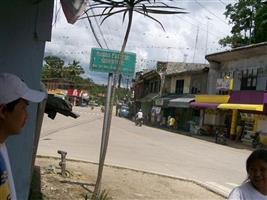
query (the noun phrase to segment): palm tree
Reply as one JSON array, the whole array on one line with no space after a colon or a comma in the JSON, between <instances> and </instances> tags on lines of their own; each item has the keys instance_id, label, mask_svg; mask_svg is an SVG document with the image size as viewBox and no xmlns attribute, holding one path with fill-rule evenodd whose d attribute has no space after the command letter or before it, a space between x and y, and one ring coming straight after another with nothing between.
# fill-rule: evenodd
<instances>
[{"instance_id":1,"label":"palm tree","mask_svg":"<svg viewBox=\"0 0 267 200\"><path fill-rule=\"evenodd\" d=\"M159 24L162 28L164 30L163 24L151 15L152 14L170 15L171 14L184 14L186 13L182 8L174 6L170 6L167 4L159 0L99 0L92 0L93 3L89 5L88 9L85 12L86 16L79 19L84 19L84 18L88 19L89 23L91 22L90 19L92 17L98 17L102 18L101 24L108 18L115 15L120 14L124 14L122 19L124 23L127 14L128 16L128 22L126 32L124 38L115 72L115 77L112 89L110 105L113 105L117 81L118 76L121 64L123 60L123 57L129 36L132 24L133 16L134 12L142 15L146 17ZM110 106L109 115L109 120L106 137L106 143L103 148L103 154L101 158L100 157L99 171L94 191L92 197L93 200L96 199L97 193L99 192L102 173L108 141L110 126L111 119L112 115L112 106ZM101 14L94 14L94 10L96 12L102 11ZM92 10L93 14L91 15L87 14ZM94 34L97 40L98 42L96 35ZM93 29L91 30L95 33ZM102 164L100 163L102 159Z\"/></svg>"}]
</instances>

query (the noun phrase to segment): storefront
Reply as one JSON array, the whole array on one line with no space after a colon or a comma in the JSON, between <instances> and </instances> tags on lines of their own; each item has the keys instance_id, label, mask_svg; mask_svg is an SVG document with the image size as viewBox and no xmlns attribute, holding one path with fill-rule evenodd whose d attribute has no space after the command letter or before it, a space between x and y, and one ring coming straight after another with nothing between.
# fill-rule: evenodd
<instances>
[{"instance_id":1,"label":"storefront","mask_svg":"<svg viewBox=\"0 0 267 200\"><path fill-rule=\"evenodd\" d=\"M152 93L148 94L144 97L139 100L141 104L141 108L144 115L145 123L151 123L151 110L153 106L153 101L157 96L158 98L158 94L156 93Z\"/></svg>"},{"instance_id":2,"label":"storefront","mask_svg":"<svg viewBox=\"0 0 267 200\"><path fill-rule=\"evenodd\" d=\"M195 102L190 103L190 106L195 109L198 109L200 112L199 121L193 121L200 127L205 125L220 126L225 125L225 118L230 114L226 112L222 112L216 108L223 103L227 103L230 97L229 95L196 95L195 98Z\"/></svg>"},{"instance_id":3,"label":"storefront","mask_svg":"<svg viewBox=\"0 0 267 200\"><path fill-rule=\"evenodd\" d=\"M228 103L220 104L217 108L222 109L232 110L232 118L231 122L230 135L238 140L240 140L244 143L251 144L252 139L256 132L260 131L263 133L267 133L267 127L265 124L267 123L266 118L266 112L264 107L267 101L266 99L267 95L264 91L233 91L231 95Z\"/></svg>"},{"instance_id":4,"label":"storefront","mask_svg":"<svg viewBox=\"0 0 267 200\"><path fill-rule=\"evenodd\" d=\"M179 97L174 99L170 99L168 103L167 107L173 110L173 112L174 112L172 116L175 118L176 122L176 126L175 128L186 131L190 130L189 129L190 124L188 123L192 118L193 113L193 109L190 107L190 103L194 101L194 96L190 95L183 95Z\"/></svg>"}]
</instances>

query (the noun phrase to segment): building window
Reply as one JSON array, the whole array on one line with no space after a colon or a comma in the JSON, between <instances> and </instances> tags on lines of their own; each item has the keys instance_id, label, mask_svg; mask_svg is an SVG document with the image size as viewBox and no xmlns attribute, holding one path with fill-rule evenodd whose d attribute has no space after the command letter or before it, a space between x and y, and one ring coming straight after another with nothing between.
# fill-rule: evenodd
<instances>
[{"instance_id":1,"label":"building window","mask_svg":"<svg viewBox=\"0 0 267 200\"><path fill-rule=\"evenodd\" d=\"M175 93L178 94L183 94L184 82L184 80L176 80L176 88Z\"/></svg>"},{"instance_id":2,"label":"building window","mask_svg":"<svg viewBox=\"0 0 267 200\"><path fill-rule=\"evenodd\" d=\"M191 94L195 94L200 93L200 92L197 87L192 87L191 90Z\"/></svg>"},{"instance_id":3,"label":"building window","mask_svg":"<svg viewBox=\"0 0 267 200\"><path fill-rule=\"evenodd\" d=\"M241 86L240 90L256 90L257 81L257 77L258 73L257 69L246 69L248 70L243 70L241 76Z\"/></svg>"},{"instance_id":4,"label":"building window","mask_svg":"<svg viewBox=\"0 0 267 200\"><path fill-rule=\"evenodd\" d=\"M154 93L160 92L159 91L159 81L155 81L154 89Z\"/></svg>"}]
</instances>

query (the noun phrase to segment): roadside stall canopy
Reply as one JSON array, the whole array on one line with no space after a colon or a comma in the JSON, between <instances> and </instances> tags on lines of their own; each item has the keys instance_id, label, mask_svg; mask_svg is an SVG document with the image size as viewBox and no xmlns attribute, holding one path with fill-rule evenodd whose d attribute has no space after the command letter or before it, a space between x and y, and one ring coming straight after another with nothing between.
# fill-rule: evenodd
<instances>
[{"instance_id":1,"label":"roadside stall canopy","mask_svg":"<svg viewBox=\"0 0 267 200\"><path fill-rule=\"evenodd\" d=\"M190 106L194 107L205 108L209 108L216 109L218 106L219 105L223 103L227 103L230 97L229 95L195 95L195 102L191 102L190 105Z\"/></svg>"},{"instance_id":2,"label":"roadside stall canopy","mask_svg":"<svg viewBox=\"0 0 267 200\"><path fill-rule=\"evenodd\" d=\"M157 93L152 93L148 94L144 97L138 100L141 102L151 102L152 101L157 97L160 95Z\"/></svg>"},{"instance_id":3,"label":"roadside stall canopy","mask_svg":"<svg viewBox=\"0 0 267 200\"><path fill-rule=\"evenodd\" d=\"M219 105L218 108L223 109L243 110L246 111L254 111L263 112L264 110L264 104L266 104L267 102L267 93L264 91L233 91L231 95L228 103L222 104Z\"/></svg>"},{"instance_id":4,"label":"roadside stall canopy","mask_svg":"<svg viewBox=\"0 0 267 200\"><path fill-rule=\"evenodd\" d=\"M154 99L155 105L158 106L165 107L169 107L168 105L170 100L177 99L175 98L181 97L181 95L173 94L168 94L170 95L162 96L158 97Z\"/></svg>"},{"instance_id":5,"label":"roadside stall canopy","mask_svg":"<svg viewBox=\"0 0 267 200\"><path fill-rule=\"evenodd\" d=\"M220 104L218 107L218 108L223 109L231 109L242 110L257 111L261 111L262 113L263 109L263 105L261 104L232 104L229 103L225 104Z\"/></svg>"},{"instance_id":6,"label":"roadside stall canopy","mask_svg":"<svg viewBox=\"0 0 267 200\"><path fill-rule=\"evenodd\" d=\"M189 104L191 105L189 106L203 108L207 108L216 109L218 107L219 103L211 103L197 102L193 102Z\"/></svg>"},{"instance_id":7,"label":"roadside stall canopy","mask_svg":"<svg viewBox=\"0 0 267 200\"><path fill-rule=\"evenodd\" d=\"M186 108L190 107L190 102L194 101L194 98L181 98L183 97L169 100L168 107L175 107L182 108Z\"/></svg>"}]
</instances>

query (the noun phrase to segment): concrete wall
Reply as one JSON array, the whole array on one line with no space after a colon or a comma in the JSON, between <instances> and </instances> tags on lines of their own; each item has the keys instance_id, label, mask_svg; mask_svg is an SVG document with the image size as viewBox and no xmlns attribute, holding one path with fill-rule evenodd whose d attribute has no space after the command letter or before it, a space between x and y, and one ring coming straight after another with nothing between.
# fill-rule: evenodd
<instances>
[{"instance_id":1,"label":"concrete wall","mask_svg":"<svg viewBox=\"0 0 267 200\"><path fill-rule=\"evenodd\" d=\"M191 90L193 86L194 87L198 89L200 94L206 94L207 90L207 83L208 77L208 73L206 72L207 73L196 74L192 74L191 79L190 90L189 90L191 94Z\"/></svg>"},{"instance_id":2,"label":"concrete wall","mask_svg":"<svg viewBox=\"0 0 267 200\"><path fill-rule=\"evenodd\" d=\"M240 74L242 70L249 69L262 69L262 71L258 74L257 81L257 85L256 89L259 90L265 90L266 88L267 76L267 53L266 51L266 55L257 56L246 58L241 58L237 60L228 61L220 63L220 64L212 62L210 64L210 68L208 80L208 93L212 93L214 94L218 92L218 90L216 90L216 79L220 77L221 73L226 72L231 72L231 75L234 80L233 87L234 85L233 90L240 90L241 85L241 81L239 78L239 74Z\"/></svg>"},{"instance_id":3,"label":"concrete wall","mask_svg":"<svg viewBox=\"0 0 267 200\"><path fill-rule=\"evenodd\" d=\"M190 93L190 83L191 79L190 76L173 76L171 79L171 87L170 91L171 93L175 93L176 85L176 81L179 80L184 80L184 84L183 93Z\"/></svg>"},{"instance_id":4,"label":"concrete wall","mask_svg":"<svg viewBox=\"0 0 267 200\"><path fill-rule=\"evenodd\" d=\"M214 62L210 62L210 67L208 75L207 88L207 93L210 94L215 94L219 91L216 90L216 82L219 77L220 73L220 66L219 64Z\"/></svg>"},{"instance_id":5,"label":"concrete wall","mask_svg":"<svg viewBox=\"0 0 267 200\"><path fill-rule=\"evenodd\" d=\"M10 72L19 75L31 88L40 89L40 74L44 55L45 41L50 40L51 34L51 27L53 11L53 0L38 1L34 0L11 0L7 1L2 1L0 11L1 26L0 37L0 72ZM36 115L37 105L31 104L28 109L29 113L29 118L27 124L19 135L10 137L7 142L7 145L10 157L17 194L19 200L24 200L28 199L31 177L32 162L33 144L35 131Z\"/></svg>"}]
</instances>

